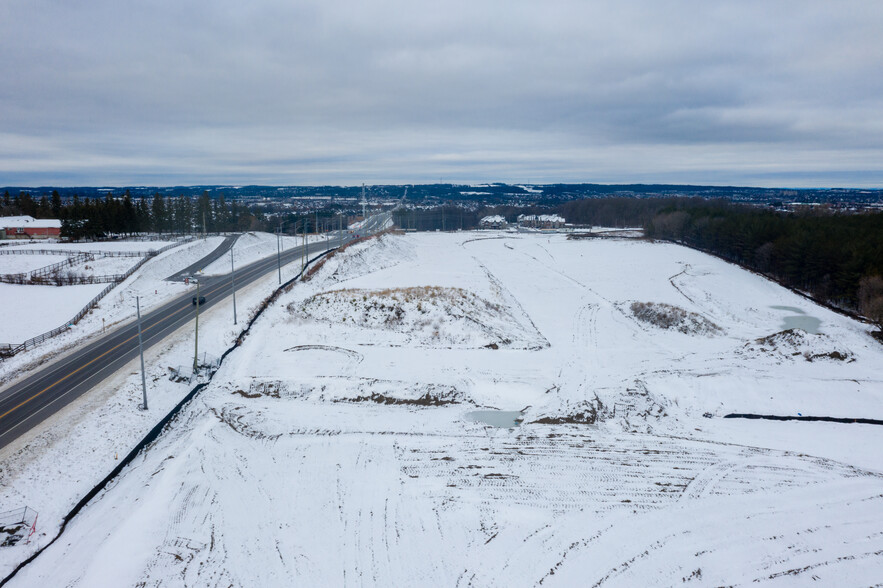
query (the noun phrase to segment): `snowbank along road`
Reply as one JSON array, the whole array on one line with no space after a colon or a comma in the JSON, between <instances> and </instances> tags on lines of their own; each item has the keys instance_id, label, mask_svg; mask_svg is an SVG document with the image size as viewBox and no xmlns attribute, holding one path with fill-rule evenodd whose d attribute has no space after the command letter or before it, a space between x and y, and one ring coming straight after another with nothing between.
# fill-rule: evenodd
<instances>
[{"instance_id":1,"label":"snowbank along road","mask_svg":"<svg viewBox=\"0 0 883 588\"><path fill-rule=\"evenodd\" d=\"M59 540L11 580L10 586L183 585L187 586L388 585L499 586L770 585L872 585L883 575L883 426L720 419L730 412L882 417L881 347L857 324L723 261L677 246L623 240L569 241L560 236L489 234L417 234L361 243L328 260L311 281L296 285L260 318L243 345L230 354L213 381L154 445L74 519ZM487 426L475 412L509 410L518 416L508 428ZM818 319L816 333L789 327L787 318L801 314Z\"/></svg>"},{"instance_id":2,"label":"snowbank along road","mask_svg":"<svg viewBox=\"0 0 883 588\"><path fill-rule=\"evenodd\" d=\"M60 409L131 360L138 352L137 324L133 322L91 344L48 367L0 392L0 447ZM142 317L143 342L145 347L151 346L193 319L195 309L191 300L196 291L181 296ZM231 275L201 278L200 294L206 297L205 311L231 294ZM277 268L278 260L274 256L235 270L236 287L243 287ZM290 249L284 252L281 262L285 264L300 260L304 255L309 256L326 249L328 245L320 242ZM211 255L191 266L198 268L206 265L216 258L218 249L222 254L230 248L233 238L227 238Z\"/></svg>"}]
</instances>

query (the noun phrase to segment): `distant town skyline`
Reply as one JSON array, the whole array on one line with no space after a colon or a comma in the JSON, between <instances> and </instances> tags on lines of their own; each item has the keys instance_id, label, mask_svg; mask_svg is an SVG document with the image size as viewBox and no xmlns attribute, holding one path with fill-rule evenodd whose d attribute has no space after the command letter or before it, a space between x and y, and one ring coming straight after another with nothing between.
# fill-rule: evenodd
<instances>
[{"instance_id":1,"label":"distant town skyline","mask_svg":"<svg viewBox=\"0 0 883 588\"><path fill-rule=\"evenodd\" d=\"M442 3L260 0L246 4L231 1L176 3L165 0L129 5L103 0L67 4L48 1L7 0L0 8L0 186L330 185L437 183L644 183L797 188L883 188L883 39L883 3L748 0L740 3L552 0L548 2L459 0Z\"/></svg>"}]
</instances>

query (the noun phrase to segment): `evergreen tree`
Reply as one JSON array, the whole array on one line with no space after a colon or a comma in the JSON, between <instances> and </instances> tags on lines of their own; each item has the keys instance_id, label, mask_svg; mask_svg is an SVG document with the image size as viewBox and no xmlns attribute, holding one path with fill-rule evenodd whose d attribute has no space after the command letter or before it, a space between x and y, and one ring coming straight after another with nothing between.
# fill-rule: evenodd
<instances>
[{"instance_id":1,"label":"evergreen tree","mask_svg":"<svg viewBox=\"0 0 883 588\"><path fill-rule=\"evenodd\" d=\"M52 214L54 218L61 218L62 203L61 198L57 190L53 190L51 196L51 204Z\"/></svg>"},{"instance_id":2,"label":"evergreen tree","mask_svg":"<svg viewBox=\"0 0 883 588\"><path fill-rule=\"evenodd\" d=\"M48 199L45 194L40 198L39 205L38 204L35 216L38 218L50 218L53 216L51 207Z\"/></svg>"},{"instance_id":3,"label":"evergreen tree","mask_svg":"<svg viewBox=\"0 0 883 588\"><path fill-rule=\"evenodd\" d=\"M18 207L23 215L35 216L37 207L31 196L28 192L20 192L18 199Z\"/></svg>"},{"instance_id":4,"label":"evergreen tree","mask_svg":"<svg viewBox=\"0 0 883 588\"><path fill-rule=\"evenodd\" d=\"M154 195L151 207L152 209L152 230L158 233L162 233L167 227L166 205L162 197L157 191Z\"/></svg>"},{"instance_id":5,"label":"evergreen tree","mask_svg":"<svg viewBox=\"0 0 883 588\"><path fill-rule=\"evenodd\" d=\"M129 190L126 190L124 196L122 205L117 222L117 231L131 234L137 230L137 215L134 203L133 202Z\"/></svg>"}]
</instances>

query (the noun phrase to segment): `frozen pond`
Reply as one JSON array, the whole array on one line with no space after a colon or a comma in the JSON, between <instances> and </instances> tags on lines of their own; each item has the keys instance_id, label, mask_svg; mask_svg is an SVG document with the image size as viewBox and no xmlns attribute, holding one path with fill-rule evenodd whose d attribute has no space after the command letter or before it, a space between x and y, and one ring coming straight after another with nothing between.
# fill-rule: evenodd
<instances>
[{"instance_id":1,"label":"frozen pond","mask_svg":"<svg viewBox=\"0 0 883 588\"><path fill-rule=\"evenodd\" d=\"M484 410L472 411L465 414L467 419L476 422L481 422L494 427L505 428L513 428L519 426L523 418L522 413L518 411Z\"/></svg>"},{"instance_id":2,"label":"frozen pond","mask_svg":"<svg viewBox=\"0 0 883 588\"><path fill-rule=\"evenodd\" d=\"M796 307L784 306L772 306L769 308L795 313L795 314L782 317L783 324L779 326L784 330L791 329L800 329L808 333L815 334L819 334L819 330L821 322L818 318L808 315L802 310Z\"/></svg>"}]
</instances>

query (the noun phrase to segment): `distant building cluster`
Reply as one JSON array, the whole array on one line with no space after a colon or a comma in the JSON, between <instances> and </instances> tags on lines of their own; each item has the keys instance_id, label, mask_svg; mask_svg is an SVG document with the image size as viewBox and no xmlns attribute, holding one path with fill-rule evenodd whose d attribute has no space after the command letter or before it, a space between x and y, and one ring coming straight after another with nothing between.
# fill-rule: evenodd
<instances>
[{"instance_id":1,"label":"distant building cluster","mask_svg":"<svg viewBox=\"0 0 883 588\"><path fill-rule=\"evenodd\" d=\"M0 217L0 239L26 239L59 238L61 230L61 221L56 219L36 219L30 216L20 216Z\"/></svg>"},{"instance_id":2,"label":"distant building cluster","mask_svg":"<svg viewBox=\"0 0 883 588\"><path fill-rule=\"evenodd\" d=\"M532 215L522 214L517 217L517 226L522 227L540 229L558 229L565 227L565 219L557 214L552 214ZM483 217L479 221L479 228L484 229L504 229L510 226L502 215L493 215Z\"/></svg>"},{"instance_id":3,"label":"distant building cluster","mask_svg":"<svg viewBox=\"0 0 883 588\"><path fill-rule=\"evenodd\" d=\"M479 227L482 229L502 229L507 228L508 225L504 217L500 215L484 216L479 222Z\"/></svg>"},{"instance_id":4,"label":"distant building cluster","mask_svg":"<svg viewBox=\"0 0 883 588\"><path fill-rule=\"evenodd\" d=\"M562 228L565 223L565 219L557 214L531 215L522 214L517 217L519 226L526 227L547 229L558 228Z\"/></svg>"}]
</instances>

